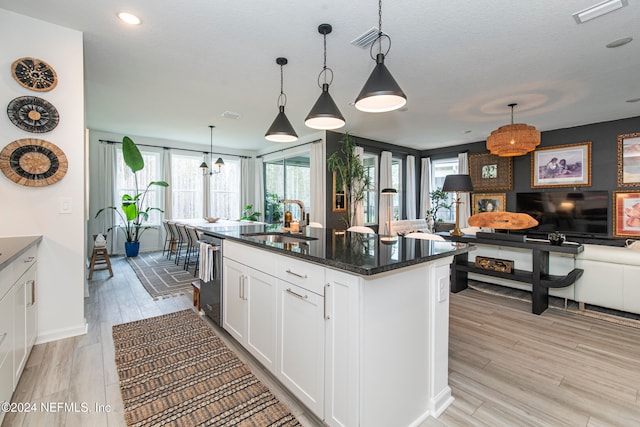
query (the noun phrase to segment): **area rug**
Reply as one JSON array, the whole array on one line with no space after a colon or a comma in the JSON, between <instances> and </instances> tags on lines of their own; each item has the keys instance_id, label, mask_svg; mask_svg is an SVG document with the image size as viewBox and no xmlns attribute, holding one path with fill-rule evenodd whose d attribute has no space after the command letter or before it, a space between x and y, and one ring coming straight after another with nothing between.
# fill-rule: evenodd
<instances>
[{"instance_id":1,"label":"area rug","mask_svg":"<svg viewBox=\"0 0 640 427\"><path fill-rule=\"evenodd\" d=\"M181 265L176 265L174 261L166 258L161 252L154 252L142 253L136 257L126 257L127 261L134 271L145 289L154 299L165 298L192 292L191 282L195 280L192 272L184 270Z\"/></svg>"},{"instance_id":2,"label":"area rug","mask_svg":"<svg viewBox=\"0 0 640 427\"><path fill-rule=\"evenodd\" d=\"M128 426L297 426L301 425L285 406L276 399L266 386L262 384L201 318L191 309L170 314L114 326L112 331L115 350L115 357L125 411L125 419Z\"/></svg>"}]
</instances>

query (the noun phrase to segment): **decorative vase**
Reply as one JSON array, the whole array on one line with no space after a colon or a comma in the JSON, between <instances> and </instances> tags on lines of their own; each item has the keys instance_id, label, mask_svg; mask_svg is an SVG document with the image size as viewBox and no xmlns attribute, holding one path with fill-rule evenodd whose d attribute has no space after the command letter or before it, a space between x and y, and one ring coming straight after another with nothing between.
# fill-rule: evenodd
<instances>
[{"instance_id":1,"label":"decorative vase","mask_svg":"<svg viewBox=\"0 0 640 427\"><path fill-rule=\"evenodd\" d=\"M126 256L129 257L134 257L138 256L140 246L140 242L138 241L136 242L125 242L125 248Z\"/></svg>"},{"instance_id":2,"label":"decorative vase","mask_svg":"<svg viewBox=\"0 0 640 427\"><path fill-rule=\"evenodd\" d=\"M427 221L427 226L430 232L434 232L435 222L435 221L432 215L428 214L426 219Z\"/></svg>"}]
</instances>

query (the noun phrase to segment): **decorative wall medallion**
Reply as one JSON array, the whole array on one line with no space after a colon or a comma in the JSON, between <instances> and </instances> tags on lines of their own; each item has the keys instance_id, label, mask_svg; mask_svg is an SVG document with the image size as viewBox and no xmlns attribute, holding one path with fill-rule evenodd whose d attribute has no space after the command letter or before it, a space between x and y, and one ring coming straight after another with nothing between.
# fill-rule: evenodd
<instances>
[{"instance_id":1,"label":"decorative wall medallion","mask_svg":"<svg viewBox=\"0 0 640 427\"><path fill-rule=\"evenodd\" d=\"M13 99L9 104L7 108L7 113L10 120L18 127L23 130L34 133L42 133L51 131L56 127L59 121L59 115L57 109L49 102L41 98L30 96L24 96Z\"/></svg>"},{"instance_id":2,"label":"decorative wall medallion","mask_svg":"<svg viewBox=\"0 0 640 427\"><path fill-rule=\"evenodd\" d=\"M23 186L38 187L50 185L62 179L66 174L68 167L68 161L62 150L53 143L41 139L29 138L14 141L4 147L0 153L0 170L12 181Z\"/></svg>"},{"instance_id":3,"label":"decorative wall medallion","mask_svg":"<svg viewBox=\"0 0 640 427\"><path fill-rule=\"evenodd\" d=\"M13 76L16 81L25 88L40 92L49 91L55 88L57 84L57 76L55 70L46 62L36 58L25 57L14 61L11 67Z\"/></svg>"}]
</instances>

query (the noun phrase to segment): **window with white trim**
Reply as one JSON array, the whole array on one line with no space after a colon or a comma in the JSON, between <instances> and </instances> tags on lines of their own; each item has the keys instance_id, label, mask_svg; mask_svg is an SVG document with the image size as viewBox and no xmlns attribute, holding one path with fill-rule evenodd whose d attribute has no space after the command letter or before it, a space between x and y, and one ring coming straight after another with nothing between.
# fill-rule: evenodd
<instances>
[{"instance_id":1,"label":"window with white trim","mask_svg":"<svg viewBox=\"0 0 640 427\"><path fill-rule=\"evenodd\" d=\"M172 192L172 217L180 219L194 219L203 217L203 181L200 166L202 159L200 155L193 155L171 152L171 183L170 188Z\"/></svg>"},{"instance_id":2,"label":"window with white trim","mask_svg":"<svg viewBox=\"0 0 640 427\"><path fill-rule=\"evenodd\" d=\"M446 176L450 174L457 174L459 162L457 157L435 160L431 160L431 193L437 189L442 189ZM455 207L453 204L451 209L444 209L440 208L437 213L436 218L448 223L455 223ZM455 198L455 193L448 193L448 202L452 204Z\"/></svg>"},{"instance_id":3,"label":"window with white trim","mask_svg":"<svg viewBox=\"0 0 640 427\"><path fill-rule=\"evenodd\" d=\"M210 211L212 217L231 219L237 219L241 217L240 204L240 197L241 185L240 180L241 172L240 159L230 159L224 158L224 165L220 169L220 173L215 173L209 177L210 181ZM216 159L218 156L214 154L212 159ZM214 172L217 172L217 167L214 167ZM258 208L254 210L260 211Z\"/></svg>"},{"instance_id":4,"label":"window with white trim","mask_svg":"<svg viewBox=\"0 0 640 427\"><path fill-rule=\"evenodd\" d=\"M127 194L134 198L136 194L136 176L137 174L138 193L143 193L150 182L162 180L162 157L160 152L156 151L146 150L139 148L144 162L144 168L134 174L124 162L122 150L122 146L116 147L116 196L115 205L121 213L122 196ZM151 186L141 206L141 210L145 210L147 207L162 208L164 196L163 193L164 187L155 186ZM150 210L148 220L144 223L147 225L158 225L161 223L162 213L155 210ZM116 225L122 225L122 220L119 215L116 215Z\"/></svg>"}]
</instances>

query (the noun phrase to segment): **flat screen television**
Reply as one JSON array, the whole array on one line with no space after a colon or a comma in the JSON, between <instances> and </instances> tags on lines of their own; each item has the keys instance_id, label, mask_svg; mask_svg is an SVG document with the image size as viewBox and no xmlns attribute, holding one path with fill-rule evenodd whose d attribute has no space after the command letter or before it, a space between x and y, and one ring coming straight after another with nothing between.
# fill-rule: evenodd
<instances>
[{"instance_id":1,"label":"flat screen television","mask_svg":"<svg viewBox=\"0 0 640 427\"><path fill-rule=\"evenodd\" d=\"M568 236L581 237L608 237L608 217L610 203L608 191L584 191L576 192L555 191L551 192L516 193L516 211L529 214L540 223L537 227L526 230L526 234L544 234L556 231L563 233Z\"/></svg>"}]
</instances>

